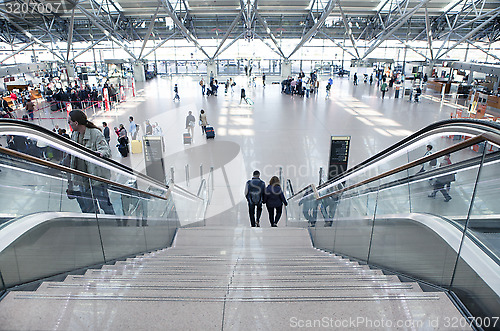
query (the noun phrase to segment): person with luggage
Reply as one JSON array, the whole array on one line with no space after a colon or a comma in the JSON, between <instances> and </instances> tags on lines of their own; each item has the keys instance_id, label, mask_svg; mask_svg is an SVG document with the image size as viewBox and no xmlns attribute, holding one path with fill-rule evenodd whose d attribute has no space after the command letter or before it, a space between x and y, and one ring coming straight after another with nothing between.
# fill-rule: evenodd
<instances>
[{"instance_id":1,"label":"person with luggage","mask_svg":"<svg viewBox=\"0 0 500 331\"><path fill-rule=\"evenodd\" d=\"M204 135L206 130L206 128L208 124L207 118L204 110L202 109L201 109L199 118L200 124L202 131L202 135Z\"/></svg>"},{"instance_id":2,"label":"person with luggage","mask_svg":"<svg viewBox=\"0 0 500 331\"><path fill-rule=\"evenodd\" d=\"M247 181L245 189L245 196L248 203L249 210L249 214L251 225L251 227L260 227L260 219L262 212L262 204L264 201L265 183L260 178L260 173L258 170L254 170L252 179Z\"/></svg>"},{"instance_id":3,"label":"person with luggage","mask_svg":"<svg viewBox=\"0 0 500 331\"><path fill-rule=\"evenodd\" d=\"M325 99L329 99L330 95L331 85L329 82L326 86L326 95Z\"/></svg>"},{"instance_id":4,"label":"person with luggage","mask_svg":"<svg viewBox=\"0 0 500 331\"><path fill-rule=\"evenodd\" d=\"M281 188L279 179L277 176L273 176L270 180L269 185L265 188L264 202L268 211L270 223L271 227L277 227L278 222L282 214L282 209L283 205L287 206L288 205Z\"/></svg>"},{"instance_id":5,"label":"person with luggage","mask_svg":"<svg viewBox=\"0 0 500 331\"><path fill-rule=\"evenodd\" d=\"M115 213L108 194L108 184L97 180L90 180L81 176L69 175L67 192L68 198L72 199L76 198L83 213L99 213L99 207L104 213L114 215ZM72 129L71 140L72 140L97 153L103 158L109 158L111 154L110 148L103 135L100 129L87 119L85 113L79 110L74 110L69 113L68 123ZM78 158L73 155L68 155L69 167L101 178L110 179L110 170L86 160Z\"/></svg>"},{"instance_id":6,"label":"person with luggage","mask_svg":"<svg viewBox=\"0 0 500 331\"><path fill-rule=\"evenodd\" d=\"M180 97L178 93L179 93L178 86L176 83L174 86L174 91L175 95L173 101L177 100L180 101Z\"/></svg>"},{"instance_id":7,"label":"person with luggage","mask_svg":"<svg viewBox=\"0 0 500 331\"><path fill-rule=\"evenodd\" d=\"M195 118L192 114L192 111L189 111L187 116L186 117L186 129L190 134L192 138L194 135Z\"/></svg>"},{"instance_id":8,"label":"person with luggage","mask_svg":"<svg viewBox=\"0 0 500 331\"><path fill-rule=\"evenodd\" d=\"M129 148L128 143L129 143L127 135L127 132L122 123L119 126L119 130L117 131L119 144L117 146L120 153L123 157L127 157L129 152Z\"/></svg>"},{"instance_id":9,"label":"person with luggage","mask_svg":"<svg viewBox=\"0 0 500 331\"><path fill-rule=\"evenodd\" d=\"M246 99L246 93L244 88L241 88L241 92L240 105L242 100L244 100L248 105L248 101Z\"/></svg>"}]
</instances>

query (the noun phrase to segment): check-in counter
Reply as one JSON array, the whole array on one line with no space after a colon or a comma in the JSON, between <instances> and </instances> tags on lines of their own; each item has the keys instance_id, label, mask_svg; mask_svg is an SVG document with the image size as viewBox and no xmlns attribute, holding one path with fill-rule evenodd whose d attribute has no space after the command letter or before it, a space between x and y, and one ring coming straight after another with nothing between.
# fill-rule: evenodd
<instances>
[{"instance_id":1,"label":"check-in counter","mask_svg":"<svg viewBox=\"0 0 500 331\"><path fill-rule=\"evenodd\" d=\"M443 84L445 87L445 93L449 93L450 91L451 83L450 83L446 81L429 80L428 82L427 80L427 88L429 88L441 93L442 92Z\"/></svg>"}]
</instances>

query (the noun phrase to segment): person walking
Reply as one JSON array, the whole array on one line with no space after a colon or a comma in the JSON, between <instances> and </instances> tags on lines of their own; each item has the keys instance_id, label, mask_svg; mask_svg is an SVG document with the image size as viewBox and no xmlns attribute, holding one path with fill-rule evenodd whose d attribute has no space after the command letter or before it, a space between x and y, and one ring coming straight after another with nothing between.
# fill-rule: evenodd
<instances>
[{"instance_id":1,"label":"person walking","mask_svg":"<svg viewBox=\"0 0 500 331\"><path fill-rule=\"evenodd\" d=\"M270 180L269 185L265 188L264 202L268 211L270 224L271 226L276 228L282 214L282 209L283 203L286 207L288 204L285 198L282 190L280 186L280 182L278 176L273 176Z\"/></svg>"},{"instance_id":2,"label":"person walking","mask_svg":"<svg viewBox=\"0 0 500 331\"><path fill-rule=\"evenodd\" d=\"M357 73L355 73L353 77L353 83L356 87L358 84L358 80Z\"/></svg>"},{"instance_id":3,"label":"person walking","mask_svg":"<svg viewBox=\"0 0 500 331\"><path fill-rule=\"evenodd\" d=\"M385 95L386 91L387 93L388 87L388 86L384 78L382 85L381 83L381 85L380 90L381 88L382 95L382 99L384 99Z\"/></svg>"},{"instance_id":4,"label":"person walking","mask_svg":"<svg viewBox=\"0 0 500 331\"><path fill-rule=\"evenodd\" d=\"M100 208L107 214L115 215L115 212L108 195L108 184L94 179L89 180L80 176L70 175L68 181L68 198L72 199L76 198L83 213L98 213ZM109 158L111 155L110 147L100 129L87 119L87 116L81 110L74 110L69 113L68 123L72 129L71 139L83 146L97 153L103 158ZM103 167L88 161L69 154L69 167L104 179L109 179L111 175L109 169Z\"/></svg>"},{"instance_id":5,"label":"person walking","mask_svg":"<svg viewBox=\"0 0 500 331\"><path fill-rule=\"evenodd\" d=\"M145 131L146 135L152 135L153 133L153 129L151 124L149 120L146 120L145 123L146 124L145 127Z\"/></svg>"},{"instance_id":6,"label":"person walking","mask_svg":"<svg viewBox=\"0 0 500 331\"><path fill-rule=\"evenodd\" d=\"M263 87L267 86L266 85L265 83L266 77L265 73L263 73L262 76Z\"/></svg>"},{"instance_id":7,"label":"person walking","mask_svg":"<svg viewBox=\"0 0 500 331\"><path fill-rule=\"evenodd\" d=\"M204 110L202 109L201 109L199 118L200 120L200 124L202 131L202 135L204 135L206 130L206 128L208 124L206 115Z\"/></svg>"},{"instance_id":8,"label":"person walking","mask_svg":"<svg viewBox=\"0 0 500 331\"><path fill-rule=\"evenodd\" d=\"M205 95L206 86L203 78L202 77L199 83L199 84L201 87L202 91L202 95Z\"/></svg>"},{"instance_id":9,"label":"person walking","mask_svg":"<svg viewBox=\"0 0 500 331\"><path fill-rule=\"evenodd\" d=\"M103 134L105 138L105 139L109 146L110 138L110 130L106 122L104 122L102 123L103 127Z\"/></svg>"},{"instance_id":10,"label":"person walking","mask_svg":"<svg viewBox=\"0 0 500 331\"><path fill-rule=\"evenodd\" d=\"M191 133L191 137L194 137L194 130L195 122L195 118L192 114L192 111L189 111L187 116L186 117L186 130Z\"/></svg>"},{"instance_id":11,"label":"person walking","mask_svg":"<svg viewBox=\"0 0 500 331\"><path fill-rule=\"evenodd\" d=\"M127 135L127 132L123 124L119 124L119 128L116 132L118 136L118 142L119 144L117 146L120 153L123 157L127 157L129 152L129 147L128 145L129 143Z\"/></svg>"},{"instance_id":12,"label":"person walking","mask_svg":"<svg viewBox=\"0 0 500 331\"><path fill-rule=\"evenodd\" d=\"M246 99L246 93L244 88L241 88L241 92L240 105L242 100L244 100L248 105L248 101Z\"/></svg>"},{"instance_id":13,"label":"person walking","mask_svg":"<svg viewBox=\"0 0 500 331\"><path fill-rule=\"evenodd\" d=\"M310 79L308 79L306 83L306 98L309 98L310 95L311 85Z\"/></svg>"},{"instance_id":14,"label":"person walking","mask_svg":"<svg viewBox=\"0 0 500 331\"><path fill-rule=\"evenodd\" d=\"M416 174L421 173L431 169L437 165L437 161L438 160L434 159L430 161L429 160L428 166L426 165L427 163L422 164L422 166L420 170ZM432 153L433 146L429 144L426 147L426 151L423 156L424 157L431 155Z\"/></svg>"},{"instance_id":15,"label":"person walking","mask_svg":"<svg viewBox=\"0 0 500 331\"><path fill-rule=\"evenodd\" d=\"M436 178L433 187L433 192L428 195L428 197L435 198L438 191L442 193L445 202L449 202L452 198L448 193L451 187L451 182L455 180L455 173L448 173L443 175ZM444 158L439 167L445 167L451 165L450 154L445 154Z\"/></svg>"},{"instance_id":16,"label":"person walking","mask_svg":"<svg viewBox=\"0 0 500 331\"><path fill-rule=\"evenodd\" d=\"M179 93L178 86L176 83L174 86L174 91L175 95L173 101L177 100L180 101L180 97L178 93Z\"/></svg>"},{"instance_id":17,"label":"person walking","mask_svg":"<svg viewBox=\"0 0 500 331\"><path fill-rule=\"evenodd\" d=\"M249 214L251 225L251 227L260 227L260 219L262 212L262 204L264 200L265 184L260 178L260 173L258 170L254 170L252 179L247 181L245 189L245 196L248 203L249 210Z\"/></svg>"},{"instance_id":18,"label":"person walking","mask_svg":"<svg viewBox=\"0 0 500 331\"><path fill-rule=\"evenodd\" d=\"M326 86L326 95L325 99L329 99L331 87L330 83L329 82Z\"/></svg>"},{"instance_id":19,"label":"person walking","mask_svg":"<svg viewBox=\"0 0 500 331\"><path fill-rule=\"evenodd\" d=\"M34 120L34 105L30 98L28 98L25 107L30 119L33 120Z\"/></svg>"}]
</instances>

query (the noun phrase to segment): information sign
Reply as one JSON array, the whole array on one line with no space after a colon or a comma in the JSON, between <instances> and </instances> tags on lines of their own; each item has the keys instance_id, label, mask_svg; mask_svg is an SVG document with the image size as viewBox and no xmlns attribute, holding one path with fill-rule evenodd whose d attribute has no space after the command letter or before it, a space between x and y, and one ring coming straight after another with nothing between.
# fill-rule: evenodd
<instances>
[{"instance_id":1,"label":"information sign","mask_svg":"<svg viewBox=\"0 0 500 331\"><path fill-rule=\"evenodd\" d=\"M331 136L331 144L329 161L328 174L328 180L329 180L339 175L347 170L348 158L351 136Z\"/></svg>"}]
</instances>

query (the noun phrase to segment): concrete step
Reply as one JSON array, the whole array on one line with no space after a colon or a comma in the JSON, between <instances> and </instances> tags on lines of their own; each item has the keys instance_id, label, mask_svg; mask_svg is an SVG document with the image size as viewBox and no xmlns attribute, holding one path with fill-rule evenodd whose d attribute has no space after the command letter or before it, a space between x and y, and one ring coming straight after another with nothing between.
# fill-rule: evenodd
<instances>
[{"instance_id":1,"label":"concrete step","mask_svg":"<svg viewBox=\"0 0 500 331\"><path fill-rule=\"evenodd\" d=\"M334 329L373 330L401 329L436 330L445 329L444 324L435 326L434 321L443 322L443 317L460 320L461 316L444 293L423 292L417 283L401 283L396 275L384 275L381 270L375 270L347 259L312 248L307 230L286 228L271 229L229 228L190 228L179 230L173 248L158 250L96 269L88 269L84 275L70 275L62 282L44 282L35 292L10 292L0 303L0 330L133 330L156 329L197 330L233 329L280 330L300 328L319 329L326 326ZM387 324L401 322L414 324L395 327ZM374 327L373 323L382 323L386 325ZM454 329L463 331L463 324Z\"/></svg>"},{"instance_id":2,"label":"concrete step","mask_svg":"<svg viewBox=\"0 0 500 331\"><path fill-rule=\"evenodd\" d=\"M412 329L465 330L463 326L445 326L442 317L461 320L460 316L443 292L430 295L402 295L398 296L382 295L370 297L306 298L302 300L275 297L271 298L249 298L245 297L223 298L202 297L181 299L154 297L136 297L132 296L114 297L103 295L27 295L11 292L2 302L2 315L11 317L2 321L1 328L7 330L52 330L56 325L58 329L69 330L142 330L146 325L151 328L155 325L170 325L183 330L246 329L252 324L252 329L267 330L275 330L290 329L316 321L331 323L331 328L336 328L336 323L340 323L336 329L347 329L350 325L356 330L395 329L394 325L375 328L373 323L399 323L417 323L399 329ZM441 322L440 326L432 327L433 321ZM21 301L23 309L18 308ZM343 323L348 326L342 328Z\"/></svg>"}]
</instances>

